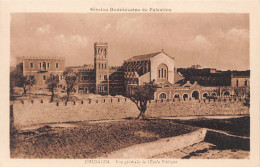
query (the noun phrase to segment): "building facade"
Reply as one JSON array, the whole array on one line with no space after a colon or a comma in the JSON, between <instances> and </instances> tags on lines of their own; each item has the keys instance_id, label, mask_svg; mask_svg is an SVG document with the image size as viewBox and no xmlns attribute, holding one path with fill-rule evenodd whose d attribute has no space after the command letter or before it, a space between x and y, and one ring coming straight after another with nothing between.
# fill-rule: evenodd
<instances>
[{"instance_id":1,"label":"building facade","mask_svg":"<svg viewBox=\"0 0 260 167\"><path fill-rule=\"evenodd\" d=\"M173 57L165 53L163 50L159 52L134 56L127 60L125 60L122 66L109 66L108 57L108 43L104 42L96 42L94 45L94 65L87 65L71 67L66 67L79 74L75 87L74 92L82 94L94 93L104 95L119 95L130 96L134 93L133 88L140 85L153 81L158 87L154 95L154 99L185 99L189 98L200 99L219 96L244 95L250 91L250 71L218 71L215 69L206 68L202 69L186 68L180 68L175 71L175 61ZM36 80L35 88L45 88L47 79L51 74L56 76L59 78L61 87L65 88L65 81L63 73L65 71L65 59L58 57L22 57L17 61L19 62L18 66L22 71L24 76L27 76Z\"/></svg>"},{"instance_id":2,"label":"building facade","mask_svg":"<svg viewBox=\"0 0 260 167\"><path fill-rule=\"evenodd\" d=\"M117 67L113 66L109 66L108 57L108 43L102 42L98 42L94 43L94 66L92 65L87 65L75 67L67 67L73 70L72 71L79 73L79 75L76 86L75 85L76 91L76 92L81 94L94 93L104 95L109 95L107 94L116 95L124 95L125 90L124 89L124 70L121 65Z\"/></svg>"},{"instance_id":3,"label":"building facade","mask_svg":"<svg viewBox=\"0 0 260 167\"><path fill-rule=\"evenodd\" d=\"M17 60L18 63L17 67L23 74L23 75L29 77L27 78L35 79L35 85L32 87L35 89L46 88L47 86L46 82L47 78L51 75L56 75L60 82L60 86L61 88L63 84L64 86L64 79L63 74L65 67L65 59L60 57L18 57Z\"/></svg>"},{"instance_id":4,"label":"building facade","mask_svg":"<svg viewBox=\"0 0 260 167\"><path fill-rule=\"evenodd\" d=\"M135 56L129 59L124 62L123 67L125 71L124 79L125 79L126 96L130 96L133 92L133 87L147 83L151 82L152 81L159 86L168 85L174 84L174 58L171 57L162 51L158 52L149 54Z\"/></svg>"},{"instance_id":5,"label":"building facade","mask_svg":"<svg viewBox=\"0 0 260 167\"><path fill-rule=\"evenodd\" d=\"M247 96L250 91L250 71L218 71L215 69L205 68L203 69L181 68L177 69L178 73L184 77L184 78L180 80L170 87L165 87L157 89L157 91L154 95L154 99L176 99L174 98L183 99L199 99L223 97L236 96Z\"/></svg>"}]
</instances>

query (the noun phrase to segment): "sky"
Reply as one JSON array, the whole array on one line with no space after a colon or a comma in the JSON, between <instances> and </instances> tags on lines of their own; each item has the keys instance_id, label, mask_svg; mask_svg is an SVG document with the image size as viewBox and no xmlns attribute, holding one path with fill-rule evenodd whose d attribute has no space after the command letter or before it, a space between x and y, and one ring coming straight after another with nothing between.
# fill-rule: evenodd
<instances>
[{"instance_id":1,"label":"sky","mask_svg":"<svg viewBox=\"0 0 260 167\"><path fill-rule=\"evenodd\" d=\"M133 56L157 52L162 50L170 56L175 58L175 65L177 68L188 67L199 64L203 68L216 68L220 70L249 70L249 14L217 14L169 13L165 14L155 13L132 14L128 13L53 13L13 13L11 16L11 32L10 36L11 50L11 66L15 66L15 61L17 56L61 56L66 58L66 66L74 66L94 63L94 43L100 41L108 43L108 48L109 66L116 66L122 65L123 61L128 59Z\"/></svg>"}]
</instances>

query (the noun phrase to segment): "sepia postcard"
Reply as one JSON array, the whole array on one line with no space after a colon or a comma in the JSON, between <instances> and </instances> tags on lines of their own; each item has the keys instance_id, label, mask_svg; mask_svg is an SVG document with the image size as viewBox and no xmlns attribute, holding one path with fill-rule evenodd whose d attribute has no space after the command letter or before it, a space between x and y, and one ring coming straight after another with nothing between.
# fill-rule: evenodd
<instances>
[{"instance_id":1,"label":"sepia postcard","mask_svg":"<svg viewBox=\"0 0 260 167\"><path fill-rule=\"evenodd\" d=\"M259 1L220 1L216 2L204 1L185 2L181 1L164 2L154 1L123 2L111 1L34 1L2 1L1 16L1 79L2 103L1 124L1 152L0 166L144 166L259 166L260 148L259 141L259 87L260 22Z\"/></svg>"}]
</instances>

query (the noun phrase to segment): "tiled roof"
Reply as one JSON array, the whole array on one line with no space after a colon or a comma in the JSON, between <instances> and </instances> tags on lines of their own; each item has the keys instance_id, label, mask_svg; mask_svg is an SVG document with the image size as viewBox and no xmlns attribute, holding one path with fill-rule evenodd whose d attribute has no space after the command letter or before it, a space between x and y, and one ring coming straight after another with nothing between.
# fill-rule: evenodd
<instances>
[{"instance_id":1,"label":"tiled roof","mask_svg":"<svg viewBox=\"0 0 260 167\"><path fill-rule=\"evenodd\" d=\"M159 54L160 53L162 52L155 52L157 53L153 53L142 55L134 56L126 61L135 61L146 60L150 59L150 58L155 56Z\"/></svg>"},{"instance_id":2,"label":"tiled roof","mask_svg":"<svg viewBox=\"0 0 260 167\"><path fill-rule=\"evenodd\" d=\"M126 62L133 61L139 61L148 60L153 57L161 53L163 53L171 58L173 58L162 51L160 52L158 52L147 54L142 55L134 56L131 58L127 60L126 61Z\"/></svg>"}]
</instances>

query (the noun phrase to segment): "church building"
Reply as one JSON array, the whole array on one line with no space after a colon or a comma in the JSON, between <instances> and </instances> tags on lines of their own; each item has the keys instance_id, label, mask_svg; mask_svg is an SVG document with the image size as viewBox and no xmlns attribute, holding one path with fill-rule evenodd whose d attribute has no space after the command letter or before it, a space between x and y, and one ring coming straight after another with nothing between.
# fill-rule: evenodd
<instances>
[{"instance_id":1,"label":"church building","mask_svg":"<svg viewBox=\"0 0 260 167\"><path fill-rule=\"evenodd\" d=\"M126 95L128 96L132 94L133 92L133 87L154 81L158 86L162 87L167 85L169 86L173 84L174 84L174 58L168 55L162 50L163 51L149 54L135 56L129 59L124 62L123 67L125 70L125 79Z\"/></svg>"}]
</instances>

